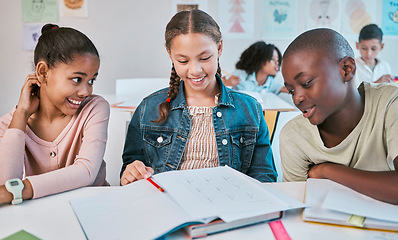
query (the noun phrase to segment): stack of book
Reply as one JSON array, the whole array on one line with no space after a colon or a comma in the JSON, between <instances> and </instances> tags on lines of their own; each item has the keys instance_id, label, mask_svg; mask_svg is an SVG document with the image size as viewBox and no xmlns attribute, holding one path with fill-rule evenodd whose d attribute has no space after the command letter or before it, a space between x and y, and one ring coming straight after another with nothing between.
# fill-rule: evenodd
<instances>
[{"instance_id":1,"label":"stack of book","mask_svg":"<svg viewBox=\"0 0 398 240\"><path fill-rule=\"evenodd\" d=\"M348 226L372 229L398 231L398 206L376 200L330 180L324 179L313 179L309 178L306 184L305 202L309 207L304 209L302 217L305 221Z\"/></svg>"}]
</instances>

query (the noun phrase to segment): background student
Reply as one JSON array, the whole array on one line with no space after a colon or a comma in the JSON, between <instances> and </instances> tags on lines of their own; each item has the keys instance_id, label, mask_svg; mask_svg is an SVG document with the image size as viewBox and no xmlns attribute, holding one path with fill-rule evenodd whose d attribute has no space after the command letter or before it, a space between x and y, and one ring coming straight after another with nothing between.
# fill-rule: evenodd
<instances>
[{"instance_id":1,"label":"background student","mask_svg":"<svg viewBox=\"0 0 398 240\"><path fill-rule=\"evenodd\" d=\"M239 60L236 64L236 69L229 78L223 77L223 83L228 86L232 86L234 89L255 92L272 92L276 94L283 92L288 93L282 82L277 81L274 78L280 68L282 56L278 48L271 44L267 44L263 41L258 41L253 44L242 53Z\"/></svg>"},{"instance_id":2,"label":"background student","mask_svg":"<svg viewBox=\"0 0 398 240\"><path fill-rule=\"evenodd\" d=\"M391 68L388 62L382 60L376 57L378 54L384 47L382 30L375 24L369 24L362 28L359 35L359 39L357 43L356 42L356 47L359 51L361 56L356 58L357 71L356 72L356 77L357 87L362 81L367 82L386 83L393 82L394 78L390 75L391 73Z\"/></svg>"},{"instance_id":3,"label":"background student","mask_svg":"<svg viewBox=\"0 0 398 240\"><path fill-rule=\"evenodd\" d=\"M261 181L275 181L277 176L269 140L269 135L260 104L248 95L234 91L225 87L220 78L219 58L222 52L222 37L218 26L211 16L200 10L178 12L168 23L165 33L166 48L172 62L172 70L170 80L170 87L156 92L144 99L136 110L129 125L123 155L123 164L121 172L121 184L124 185L140 179L147 178L153 174L171 170L192 169L228 165L248 175ZM158 107L159 111L154 110Z\"/></svg>"},{"instance_id":4,"label":"background student","mask_svg":"<svg viewBox=\"0 0 398 240\"><path fill-rule=\"evenodd\" d=\"M91 40L81 32L71 28L58 27L57 25L47 24L42 29L42 33L34 52L35 73L29 74L24 82L17 107L0 119L0 204L13 201L13 195L6 188L5 183L10 191L19 191L23 186L22 199L36 198L90 185L105 185L105 164L103 158L107 136L107 130L109 115L109 104L100 96L91 95L93 90L93 84L97 77L100 63L98 52ZM20 180L8 181L16 178Z\"/></svg>"},{"instance_id":5,"label":"background student","mask_svg":"<svg viewBox=\"0 0 398 240\"><path fill-rule=\"evenodd\" d=\"M284 181L304 181L309 177L330 179L376 199L391 203L398 204L398 150L397 146L398 136L398 87L392 84L378 85L365 82L357 89L353 81L356 68L353 51L347 41L338 33L330 29L316 29L305 32L294 40L289 46L284 54L282 68L285 85L291 94L295 104L303 113L286 124L280 134L280 147L283 175Z\"/></svg>"}]
</instances>

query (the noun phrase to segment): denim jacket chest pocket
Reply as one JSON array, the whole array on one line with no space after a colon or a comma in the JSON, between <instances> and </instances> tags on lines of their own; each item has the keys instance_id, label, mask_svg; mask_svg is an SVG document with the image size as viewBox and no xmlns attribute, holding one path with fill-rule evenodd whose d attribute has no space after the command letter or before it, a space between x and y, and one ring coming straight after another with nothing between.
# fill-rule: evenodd
<instances>
[{"instance_id":1,"label":"denim jacket chest pocket","mask_svg":"<svg viewBox=\"0 0 398 240\"><path fill-rule=\"evenodd\" d=\"M238 132L233 132L230 134L232 145L232 154L233 164L236 165L237 169L241 169L244 172L249 169L251 165L251 161L255 146L256 142L256 129L248 130L246 129Z\"/></svg>"},{"instance_id":2,"label":"denim jacket chest pocket","mask_svg":"<svg viewBox=\"0 0 398 240\"><path fill-rule=\"evenodd\" d=\"M143 132L143 139L145 143L145 153L148 158L150 163L156 172L161 172L164 166L164 161L168 159L169 154L171 150L172 142L173 137L174 133L173 131L163 131L151 129L144 129ZM160 160L162 161L155 161Z\"/></svg>"}]
</instances>

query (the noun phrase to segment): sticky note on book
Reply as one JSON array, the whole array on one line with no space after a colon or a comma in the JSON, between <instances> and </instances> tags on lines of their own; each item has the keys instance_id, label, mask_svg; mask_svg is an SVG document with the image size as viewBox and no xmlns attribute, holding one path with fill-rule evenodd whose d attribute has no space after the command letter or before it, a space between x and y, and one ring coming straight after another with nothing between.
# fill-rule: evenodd
<instances>
[{"instance_id":1,"label":"sticky note on book","mask_svg":"<svg viewBox=\"0 0 398 240\"><path fill-rule=\"evenodd\" d=\"M355 215L351 215L347 221L348 223L358 227L364 227L364 223L366 218L362 216Z\"/></svg>"}]
</instances>

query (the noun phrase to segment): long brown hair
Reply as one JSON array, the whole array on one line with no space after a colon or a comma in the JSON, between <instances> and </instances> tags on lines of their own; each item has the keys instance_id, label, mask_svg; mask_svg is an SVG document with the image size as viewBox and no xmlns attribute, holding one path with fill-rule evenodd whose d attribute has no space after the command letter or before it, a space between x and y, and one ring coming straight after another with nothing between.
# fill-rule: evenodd
<instances>
[{"instance_id":1,"label":"long brown hair","mask_svg":"<svg viewBox=\"0 0 398 240\"><path fill-rule=\"evenodd\" d=\"M208 14L200 10L195 9L190 11L182 11L174 15L166 27L165 36L165 45L167 50L170 51L171 45L171 41L176 37L182 34L195 33L202 33L214 40L217 44L221 42L222 37L219 26L212 17ZM176 71L173 64L171 71L168 94L167 99L159 105L159 118L155 122L163 122L167 120L170 109L170 101L174 99L178 94L181 80ZM221 69L218 63L217 73L221 78Z\"/></svg>"}]
</instances>

